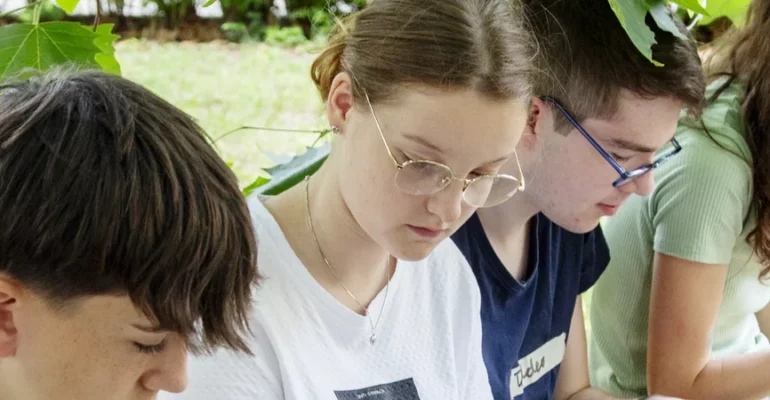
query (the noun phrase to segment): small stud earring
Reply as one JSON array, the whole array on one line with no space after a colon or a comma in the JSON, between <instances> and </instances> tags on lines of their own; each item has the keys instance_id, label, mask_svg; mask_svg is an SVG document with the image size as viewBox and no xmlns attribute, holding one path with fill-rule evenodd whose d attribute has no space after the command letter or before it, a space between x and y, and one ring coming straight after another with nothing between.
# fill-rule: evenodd
<instances>
[{"instance_id":1,"label":"small stud earring","mask_svg":"<svg viewBox=\"0 0 770 400\"><path fill-rule=\"evenodd\" d=\"M342 132L341 128L335 125L334 124L331 128L332 132L337 135L341 134Z\"/></svg>"}]
</instances>

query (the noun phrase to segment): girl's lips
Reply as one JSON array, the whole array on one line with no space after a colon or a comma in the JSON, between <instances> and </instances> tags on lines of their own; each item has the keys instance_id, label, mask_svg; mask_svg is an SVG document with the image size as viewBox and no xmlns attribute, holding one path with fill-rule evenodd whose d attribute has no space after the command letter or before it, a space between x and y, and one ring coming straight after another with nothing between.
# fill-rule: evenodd
<instances>
[{"instance_id":1,"label":"girl's lips","mask_svg":"<svg viewBox=\"0 0 770 400\"><path fill-rule=\"evenodd\" d=\"M444 231L440 229L435 229L410 225L407 226L418 235L422 237L429 238L435 238L440 236Z\"/></svg>"}]
</instances>

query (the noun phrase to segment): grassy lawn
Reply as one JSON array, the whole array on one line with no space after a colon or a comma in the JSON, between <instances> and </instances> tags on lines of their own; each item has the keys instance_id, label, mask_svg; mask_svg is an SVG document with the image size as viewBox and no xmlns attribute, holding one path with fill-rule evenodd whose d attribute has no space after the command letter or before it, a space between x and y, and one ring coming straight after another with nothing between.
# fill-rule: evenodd
<instances>
[{"instance_id":1,"label":"grassy lawn","mask_svg":"<svg viewBox=\"0 0 770 400\"><path fill-rule=\"evenodd\" d=\"M129 40L118 43L116 51L124 76L147 87L168 101L195 117L213 139L244 125L289 129L317 129L324 128L322 103L310 78L309 71L317 46L310 45L297 49L289 49L261 44L240 45L221 43L162 43ZM315 141L315 135L304 133L283 133L243 130L216 141L221 154L232 166L244 186L252 182L260 173L260 168L274 164L264 152L283 154L296 152Z\"/></svg>"}]
</instances>

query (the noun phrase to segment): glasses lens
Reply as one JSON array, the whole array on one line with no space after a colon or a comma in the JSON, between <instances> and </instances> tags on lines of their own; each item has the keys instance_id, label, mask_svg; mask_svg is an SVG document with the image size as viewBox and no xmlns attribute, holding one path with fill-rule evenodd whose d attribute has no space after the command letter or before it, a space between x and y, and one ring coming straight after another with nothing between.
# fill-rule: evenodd
<instances>
[{"instance_id":1,"label":"glasses lens","mask_svg":"<svg viewBox=\"0 0 770 400\"><path fill-rule=\"evenodd\" d=\"M448 167L424 161L414 161L406 164L396 175L396 186L405 193L416 195L431 195L445 188L452 180L452 172Z\"/></svg>"},{"instance_id":2,"label":"glasses lens","mask_svg":"<svg viewBox=\"0 0 770 400\"><path fill-rule=\"evenodd\" d=\"M467 188L465 192L465 201L470 205L476 207L489 207L497 205L507 200L519 191L520 187L520 182L516 179L510 176L504 175L497 175L495 176L486 176L475 179Z\"/></svg>"}]
</instances>

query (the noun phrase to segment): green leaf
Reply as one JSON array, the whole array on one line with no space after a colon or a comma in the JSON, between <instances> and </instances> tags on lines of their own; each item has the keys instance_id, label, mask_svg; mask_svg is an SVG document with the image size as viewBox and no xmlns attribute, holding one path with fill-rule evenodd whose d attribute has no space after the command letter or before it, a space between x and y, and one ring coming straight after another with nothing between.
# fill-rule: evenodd
<instances>
[{"instance_id":1,"label":"green leaf","mask_svg":"<svg viewBox=\"0 0 770 400\"><path fill-rule=\"evenodd\" d=\"M671 14L664 0L656 0L650 3L650 13L660 29L670 32L679 39L686 41L690 39L680 31L672 18Z\"/></svg>"},{"instance_id":2,"label":"green leaf","mask_svg":"<svg viewBox=\"0 0 770 400\"><path fill-rule=\"evenodd\" d=\"M101 67L95 56L103 52L95 43L99 35L75 22L50 22L37 25L29 24L13 24L0 27L0 82L28 68L44 71L55 65L72 63L85 67Z\"/></svg>"},{"instance_id":3,"label":"green leaf","mask_svg":"<svg viewBox=\"0 0 770 400\"><path fill-rule=\"evenodd\" d=\"M75 10L75 9L79 2L79 0L56 0L57 5L69 14L72 14Z\"/></svg>"},{"instance_id":4,"label":"green leaf","mask_svg":"<svg viewBox=\"0 0 770 400\"><path fill-rule=\"evenodd\" d=\"M117 75L121 74L120 64L115 57L115 53L114 42L121 37L120 36L112 33L114 24L102 24L97 27L96 34L98 35L94 41L94 43L101 51L101 53L95 55L95 59L104 71L110 73ZM93 28L84 26L82 27L90 30Z\"/></svg>"},{"instance_id":5,"label":"green leaf","mask_svg":"<svg viewBox=\"0 0 770 400\"><path fill-rule=\"evenodd\" d=\"M203 5L204 9L206 7L208 7L214 4L217 0L207 0L205 4Z\"/></svg>"},{"instance_id":6,"label":"green leaf","mask_svg":"<svg viewBox=\"0 0 770 400\"><path fill-rule=\"evenodd\" d=\"M649 9L649 4L643 0L608 0L611 7L623 27L634 44L646 58L656 66L664 65L652 59L652 45L656 43L654 34L645 22L646 15Z\"/></svg>"},{"instance_id":7,"label":"green leaf","mask_svg":"<svg viewBox=\"0 0 770 400\"><path fill-rule=\"evenodd\" d=\"M711 23L717 18L723 16L727 17L736 25L741 26L745 21L746 13L751 2L751 0L708 0L706 8L708 12L709 17L703 17L699 22L699 24L703 25Z\"/></svg>"},{"instance_id":8,"label":"green leaf","mask_svg":"<svg viewBox=\"0 0 770 400\"><path fill-rule=\"evenodd\" d=\"M270 182L270 179L263 177L260 176L252 183L245 188L243 190L243 196L248 197L252 192L253 194L254 190L260 187L269 182Z\"/></svg>"},{"instance_id":9,"label":"green leaf","mask_svg":"<svg viewBox=\"0 0 770 400\"><path fill-rule=\"evenodd\" d=\"M677 4L682 7L695 12L699 14L709 15L708 10L702 6L698 0L669 0L669 2ZM710 3L715 0L708 0L708 3Z\"/></svg>"},{"instance_id":10,"label":"green leaf","mask_svg":"<svg viewBox=\"0 0 770 400\"><path fill-rule=\"evenodd\" d=\"M301 182L305 177L313 174L319 169L328 156L330 149L330 143L317 147L309 148L303 153L294 157L290 161L264 170L272 176L270 180L260 177L253 183L243 190L245 195L256 193L266 195L277 195Z\"/></svg>"}]
</instances>

